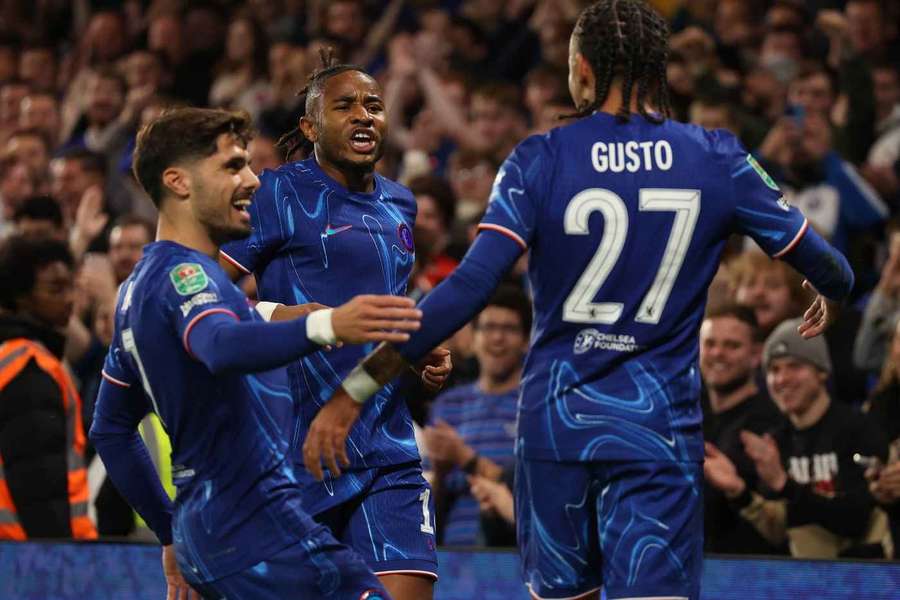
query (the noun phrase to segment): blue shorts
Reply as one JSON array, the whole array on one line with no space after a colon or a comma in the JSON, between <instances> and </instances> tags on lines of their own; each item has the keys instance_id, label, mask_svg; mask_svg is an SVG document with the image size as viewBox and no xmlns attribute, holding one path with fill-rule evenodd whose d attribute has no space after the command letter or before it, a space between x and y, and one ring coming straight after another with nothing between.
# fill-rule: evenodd
<instances>
[{"instance_id":1,"label":"blue shorts","mask_svg":"<svg viewBox=\"0 0 900 600\"><path fill-rule=\"evenodd\" d=\"M702 492L703 478L702 464L698 462L561 462L520 459L516 464L515 497L518 541L525 581L534 596L550 599L574 598L604 586L607 599L665 598L675 600L697 600L699 596L703 543Z\"/></svg>"},{"instance_id":2,"label":"blue shorts","mask_svg":"<svg viewBox=\"0 0 900 600\"><path fill-rule=\"evenodd\" d=\"M296 544L292 545L266 560L235 574L203 584L191 583L204 598L211 600L273 600L291 599L370 600L384 600L389 597L375 575L355 553L339 542L324 528L319 528Z\"/></svg>"},{"instance_id":3,"label":"blue shorts","mask_svg":"<svg viewBox=\"0 0 900 600\"><path fill-rule=\"evenodd\" d=\"M423 477L420 463L416 461L399 465L343 473L337 480L326 479L322 484L304 487L303 507L317 521L327 526L338 540L356 551L377 575L401 573L418 574L437 579L437 561L434 522L434 504L430 487Z\"/></svg>"}]
</instances>

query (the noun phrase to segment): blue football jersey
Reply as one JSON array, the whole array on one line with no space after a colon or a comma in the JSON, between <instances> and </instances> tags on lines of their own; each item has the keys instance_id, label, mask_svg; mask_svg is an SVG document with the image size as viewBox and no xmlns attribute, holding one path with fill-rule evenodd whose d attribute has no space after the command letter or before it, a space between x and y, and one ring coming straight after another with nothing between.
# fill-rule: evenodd
<instances>
[{"instance_id":1,"label":"blue football jersey","mask_svg":"<svg viewBox=\"0 0 900 600\"><path fill-rule=\"evenodd\" d=\"M170 241L162 241L148 245L130 277L121 286L116 309L114 338L102 373L113 384L140 390L130 415L136 423L151 410L158 414L172 442L173 479L177 489L172 522L173 536L182 569L188 569L194 581L210 581L244 569L295 543L318 526L301 509L301 493L291 462L285 459L290 449L282 431L295 415L285 369L253 374L229 373L215 376L190 353L189 334L194 324L211 313L224 313L244 322L262 317L249 307L245 296L210 257Z\"/></svg>"},{"instance_id":2,"label":"blue football jersey","mask_svg":"<svg viewBox=\"0 0 900 600\"><path fill-rule=\"evenodd\" d=\"M698 331L706 304L707 289L716 271L726 239L732 232L751 236L771 257L781 256L799 242L808 225L801 212L785 203L777 186L731 134L666 120L661 126L634 115L626 124L600 111L575 123L523 141L500 168L481 229L503 233L530 250L529 277L534 297L534 326L522 384L518 433L526 458L561 460L700 460L703 456L698 366Z\"/></svg>"},{"instance_id":3,"label":"blue football jersey","mask_svg":"<svg viewBox=\"0 0 900 600\"><path fill-rule=\"evenodd\" d=\"M415 260L412 230L416 213L416 201L408 189L377 174L373 193L352 193L325 174L313 158L285 165L274 171L264 171L250 211L253 231L249 239L228 244L221 250L224 258L245 272L255 274L260 299L288 304L318 303L337 307L359 294L406 295L409 274ZM419 459L408 408L392 384L387 386L365 406L347 441L352 470L397 464ZM311 354L289 368L295 397L300 399L300 417L291 435L295 445L301 445L312 419L356 363L374 347L370 344L345 347ZM303 460L299 452L293 457L299 462Z\"/></svg>"}]
</instances>

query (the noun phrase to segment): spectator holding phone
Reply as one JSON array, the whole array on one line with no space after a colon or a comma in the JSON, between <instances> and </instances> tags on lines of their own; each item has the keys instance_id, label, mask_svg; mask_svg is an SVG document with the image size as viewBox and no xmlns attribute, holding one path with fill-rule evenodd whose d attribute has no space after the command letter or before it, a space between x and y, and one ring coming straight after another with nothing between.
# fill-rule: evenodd
<instances>
[{"instance_id":1,"label":"spectator holding phone","mask_svg":"<svg viewBox=\"0 0 900 600\"><path fill-rule=\"evenodd\" d=\"M894 325L893 334L878 385L868 406L868 418L876 426L884 430L889 440L889 449L887 465L870 456L871 463L865 474L869 482L871 494L888 514L892 537L895 544L900 542L900 323ZM892 249L896 250L900 242L896 242L898 234L892 236Z\"/></svg>"}]
</instances>

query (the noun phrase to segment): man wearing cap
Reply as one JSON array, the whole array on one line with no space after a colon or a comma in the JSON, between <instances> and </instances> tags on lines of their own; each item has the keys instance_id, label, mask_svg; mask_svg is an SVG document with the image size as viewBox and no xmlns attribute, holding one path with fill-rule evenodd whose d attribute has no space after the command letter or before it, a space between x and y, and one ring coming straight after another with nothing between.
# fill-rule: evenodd
<instances>
[{"instance_id":1,"label":"man wearing cap","mask_svg":"<svg viewBox=\"0 0 900 600\"><path fill-rule=\"evenodd\" d=\"M810 558L832 558L840 556L885 556L891 547L885 515L876 508L863 475L865 468L854 462L854 455L886 457L887 447L883 434L867 423L862 416L846 403L832 401L826 386L832 367L825 341L820 337L804 339L797 332L798 320L788 320L777 327L765 342L763 360L769 394L789 419L774 435L758 435L746 430L740 433L745 451L753 461L759 478L758 490L750 490L726 455L708 445L705 466L706 479L731 499L734 507L772 543L787 540L792 556Z\"/></svg>"}]
</instances>

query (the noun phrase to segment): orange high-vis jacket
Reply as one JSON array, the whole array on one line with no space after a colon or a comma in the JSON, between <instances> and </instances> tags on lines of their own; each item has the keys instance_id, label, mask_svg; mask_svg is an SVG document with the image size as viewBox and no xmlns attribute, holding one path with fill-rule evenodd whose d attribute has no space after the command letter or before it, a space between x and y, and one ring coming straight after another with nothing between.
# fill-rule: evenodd
<instances>
[{"instance_id":1,"label":"orange high-vis jacket","mask_svg":"<svg viewBox=\"0 0 900 600\"><path fill-rule=\"evenodd\" d=\"M71 528L74 539L97 539L97 532L87 513L89 496L87 473L84 463L84 452L86 443L81 416L81 400L69 375L60 361L39 342L19 337L0 344L0 390L4 389L25 367L32 360L58 384L65 414L68 448L67 456L68 470L68 490ZM16 508L7 486L3 471L3 457L0 455L0 540L26 540L27 535L18 518Z\"/></svg>"}]
</instances>

